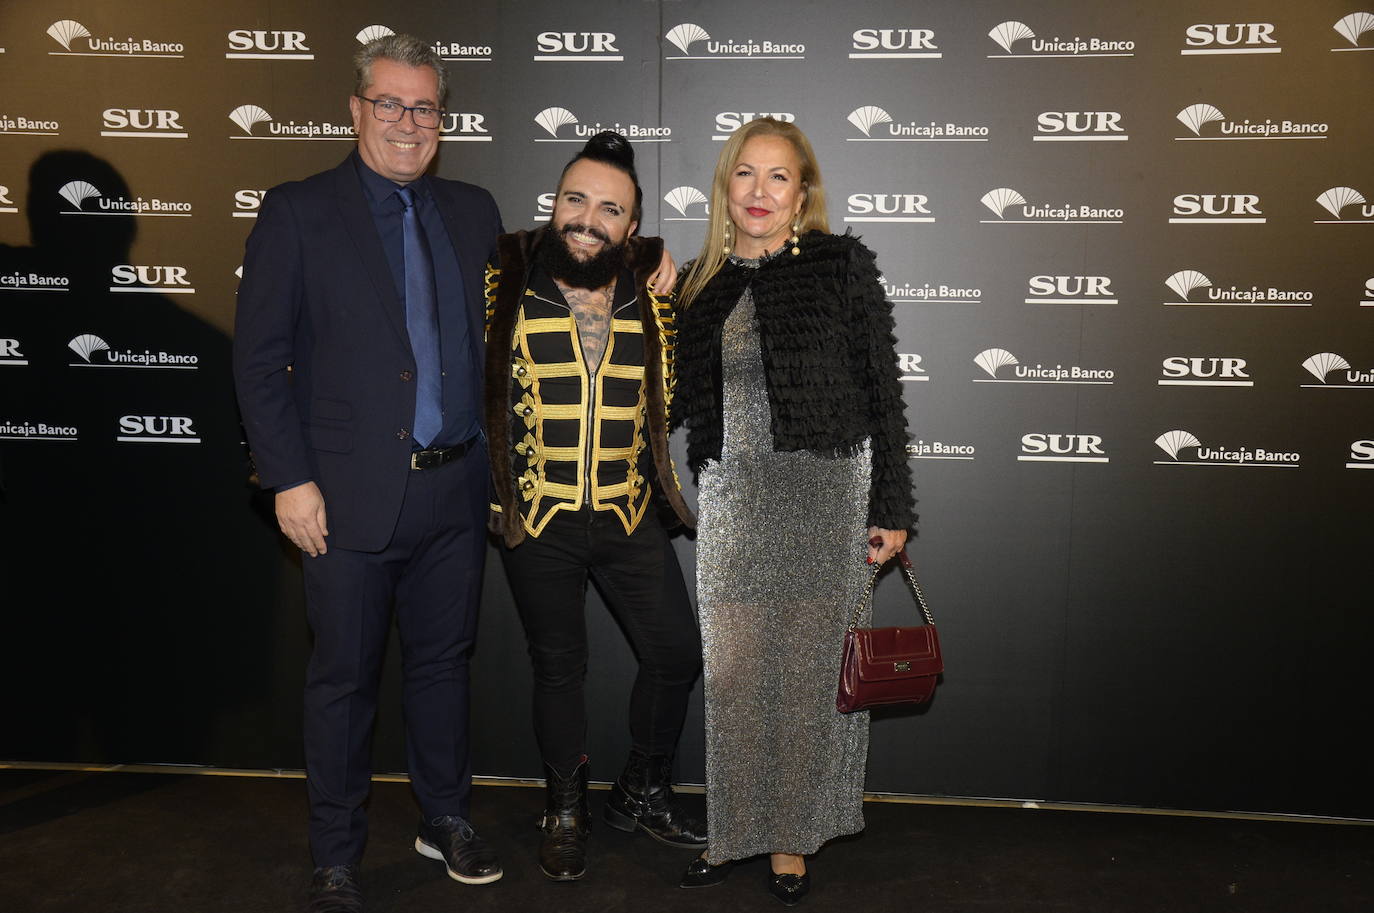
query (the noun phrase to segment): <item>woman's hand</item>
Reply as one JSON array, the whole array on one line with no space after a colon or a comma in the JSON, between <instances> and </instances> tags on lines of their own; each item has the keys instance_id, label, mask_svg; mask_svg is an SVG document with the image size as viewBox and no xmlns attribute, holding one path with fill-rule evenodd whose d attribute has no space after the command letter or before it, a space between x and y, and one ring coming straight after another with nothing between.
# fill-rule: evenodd
<instances>
[{"instance_id":1,"label":"woman's hand","mask_svg":"<svg viewBox=\"0 0 1374 913\"><path fill-rule=\"evenodd\" d=\"M867 561L870 565L884 563L898 553L904 546L908 535L906 530L891 530L874 527L868 527L869 547Z\"/></svg>"},{"instance_id":2,"label":"woman's hand","mask_svg":"<svg viewBox=\"0 0 1374 913\"><path fill-rule=\"evenodd\" d=\"M659 263L654 273L649 277L648 282L655 294L665 296L673 292L677 279L677 271L675 262L665 246Z\"/></svg>"}]
</instances>

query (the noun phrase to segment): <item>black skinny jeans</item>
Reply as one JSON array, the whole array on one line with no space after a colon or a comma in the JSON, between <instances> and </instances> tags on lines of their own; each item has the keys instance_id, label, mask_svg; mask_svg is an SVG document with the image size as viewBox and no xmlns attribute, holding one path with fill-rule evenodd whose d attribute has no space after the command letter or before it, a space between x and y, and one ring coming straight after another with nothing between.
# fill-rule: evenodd
<instances>
[{"instance_id":1,"label":"black skinny jeans","mask_svg":"<svg viewBox=\"0 0 1374 913\"><path fill-rule=\"evenodd\" d=\"M557 513L538 538L528 537L513 549L500 549L507 575L525 630L534 672L533 706L536 737L544 760L564 777L574 771L585 753L587 718L583 694L589 652L584 610L588 574L628 637L639 664L628 710L633 750L647 756L673 756L683 723L690 691L701 669L701 639L677 559L667 536L650 512L629 537L614 513L581 511Z\"/></svg>"}]
</instances>

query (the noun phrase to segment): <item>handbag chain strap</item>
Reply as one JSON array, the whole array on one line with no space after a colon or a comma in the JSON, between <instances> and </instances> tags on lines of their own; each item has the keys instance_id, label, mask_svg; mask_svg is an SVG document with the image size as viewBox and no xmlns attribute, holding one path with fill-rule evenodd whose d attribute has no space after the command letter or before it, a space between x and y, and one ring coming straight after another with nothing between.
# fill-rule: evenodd
<instances>
[{"instance_id":1,"label":"handbag chain strap","mask_svg":"<svg viewBox=\"0 0 1374 913\"><path fill-rule=\"evenodd\" d=\"M935 622L922 589L916 578L911 561L904 548L897 554L903 570L927 624L933 626ZM878 563L874 569L864 588L849 627L850 631L857 628L864 609L871 604L875 583L884 565Z\"/></svg>"}]
</instances>

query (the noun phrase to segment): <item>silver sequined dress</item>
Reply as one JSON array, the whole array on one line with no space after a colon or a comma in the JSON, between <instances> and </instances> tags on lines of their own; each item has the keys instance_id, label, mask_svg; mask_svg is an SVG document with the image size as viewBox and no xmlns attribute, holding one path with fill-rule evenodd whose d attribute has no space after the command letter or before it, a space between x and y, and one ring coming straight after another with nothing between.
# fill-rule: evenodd
<instances>
[{"instance_id":1,"label":"silver sequined dress","mask_svg":"<svg viewBox=\"0 0 1374 913\"><path fill-rule=\"evenodd\" d=\"M698 598L703 642L709 856L712 864L769 852L810 854L831 838L863 830L862 799L869 735L868 712L841 714L835 708L841 646L852 608L867 579L865 539L872 462L867 444L856 455L832 460L804 452L774 452L753 299L747 288L723 326L721 364L724 436L721 460L708 462L699 473ZM732 260L752 267L758 261Z\"/></svg>"}]
</instances>

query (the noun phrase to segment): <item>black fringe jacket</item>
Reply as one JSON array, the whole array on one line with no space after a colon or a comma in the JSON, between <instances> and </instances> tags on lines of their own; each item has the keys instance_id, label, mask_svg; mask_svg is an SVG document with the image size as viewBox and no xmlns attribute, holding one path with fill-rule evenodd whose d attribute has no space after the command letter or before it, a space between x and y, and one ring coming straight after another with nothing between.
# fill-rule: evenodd
<instances>
[{"instance_id":1,"label":"black fringe jacket","mask_svg":"<svg viewBox=\"0 0 1374 913\"><path fill-rule=\"evenodd\" d=\"M720 458L723 437L720 370L722 325L748 285L755 305L775 450L805 450L824 456L853 455L868 437L872 447L872 484L868 508L868 525L889 529L913 529L917 518L906 445L908 440L890 304L885 299L873 253L851 234L840 236L811 231L801 239L799 256L785 249L754 269L727 263L688 307L679 311L676 390L672 423L688 429L688 465L696 474L708 460Z\"/></svg>"}]
</instances>

